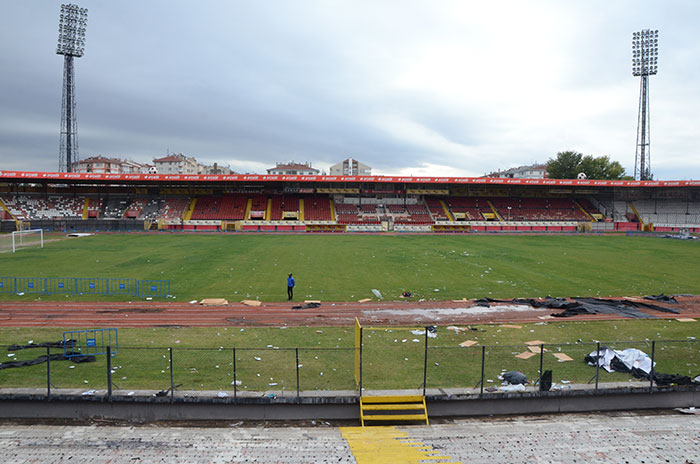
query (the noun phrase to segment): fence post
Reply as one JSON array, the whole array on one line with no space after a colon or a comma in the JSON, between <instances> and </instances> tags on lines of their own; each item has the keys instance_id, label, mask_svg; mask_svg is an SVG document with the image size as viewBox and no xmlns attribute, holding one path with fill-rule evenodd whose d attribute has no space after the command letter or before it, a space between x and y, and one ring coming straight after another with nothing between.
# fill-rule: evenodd
<instances>
[{"instance_id":1,"label":"fence post","mask_svg":"<svg viewBox=\"0 0 700 464\"><path fill-rule=\"evenodd\" d=\"M540 388L541 386L542 379L543 373L543 360L544 348L544 344L540 344L540 348L539 369L539 378ZM541 387L540 389L540 395L541 393Z\"/></svg>"},{"instance_id":2,"label":"fence post","mask_svg":"<svg viewBox=\"0 0 700 464\"><path fill-rule=\"evenodd\" d=\"M296 363L296 375L297 397L297 402L301 401L300 400L300 383L299 362L299 351L298 346L296 349L295 347Z\"/></svg>"},{"instance_id":3,"label":"fence post","mask_svg":"<svg viewBox=\"0 0 700 464\"><path fill-rule=\"evenodd\" d=\"M175 389L174 383L173 362L173 351L172 347L169 347L169 357L170 377L170 381L171 385L170 390L170 399L171 405L174 401L174 387Z\"/></svg>"},{"instance_id":4,"label":"fence post","mask_svg":"<svg viewBox=\"0 0 700 464\"><path fill-rule=\"evenodd\" d=\"M109 344L106 348L107 364L107 381L108 387L107 389L108 393L108 400L111 404L112 400L112 366L111 351L111 347Z\"/></svg>"},{"instance_id":5,"label":"fence post","mask_svg":"<svg viewBox=\"0 0 700 464\"><path fill-rule=\"evenodd\" d=\"M653 391L654 375L655 371L654 367L655 349L655 340L652 341L651 362L650 379L649 392L652 393Z\"/></svg>"},{"instance_id":6,"label":"fence post","mask_svg":"<svg viewBox=\"0 0 700 464\"><path fill-rule=\"evenodd\" d=\"M425 337L424 360L424 365L423 388L423 396L425 396L426 392L427 373L427 369L428 347L428 327L425 327Z\"/></svg>"},{"instance_id":7,"label":"fence post","mask_svg":"<svg viewBox=\"0 0 700 464\"><path fill-rule=\"evenodd\" d=\"M484 388L485 366L485 347L486 346L482 345L481 367L481 371L480 390L480 395L483 395Z\"/></svg>"},{"instance_id":8,"label":"fence post","mask_svg":"<svg viewBox=\"0 0 700 464\"><path fill-rule=\"evenodd\" d=\"M359 358L360 362L359 371L359 390L360 396L362 396L363 388L363 332L364 328L362 326L360 329L360 354Z\"/></svg>"},{"instance_id":9,"label":"fence post","mask_svg":"<svg viewBox=\"0 0 700 464\"><path fill-rule=\"evenodd\" d=\"M595 393L598 394L599 382L600 356L600 342L598 341L596 345L596 370Z\"/></svg>"},{"instance_id":10,"label":"fence post","mask_svg":"<svg viewBox=\"0 0 700 464\"><path fill-rule=\"evenodd\" d=\"M46 346L47 368L47 401L50 401L51 393L51 380L50 359L50 347Z\"/></svg>"},{"instance_id":11,"label":"fence post","mask_svg":"<svg viewBox=\"0 0 700 464\"><path fill-rule=\"evenodd\" d=\"M236 358L236 349L235 347L232 349L233 353L233 371L234 399L234 403L238 402L237 401L237 379Z\"/></svg>"}]
</instances>

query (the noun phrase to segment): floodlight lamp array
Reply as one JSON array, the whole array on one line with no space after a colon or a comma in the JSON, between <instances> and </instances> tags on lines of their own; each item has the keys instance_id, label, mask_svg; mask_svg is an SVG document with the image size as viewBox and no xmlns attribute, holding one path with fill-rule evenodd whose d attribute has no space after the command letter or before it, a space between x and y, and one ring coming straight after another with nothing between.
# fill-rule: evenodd
<instances>
[{"instance_id":1,"label":"floodlight lamp array","mask_svg":"<svg viewBox=\"0 0 700 464\"><path fill-rule=\"evenodd\" d=\"M645 29L645 30L634 32L632 38L632 70L634 76L645 76L657 74L658 68L658 30L653 30Z\"/></svg>"},{"instance_id":2,"label":"floodlight lamp array","mask_svg":"<svg viewBox=\"0 0 700 464\"><path fill-rule=\"evenodd\" d=\"M59 20L57 54L68 55L79 57L83 56L85 44L85 36L87 21L87 9L79 7L73 4L62 4Z\"/></svg>"}]
</instances>

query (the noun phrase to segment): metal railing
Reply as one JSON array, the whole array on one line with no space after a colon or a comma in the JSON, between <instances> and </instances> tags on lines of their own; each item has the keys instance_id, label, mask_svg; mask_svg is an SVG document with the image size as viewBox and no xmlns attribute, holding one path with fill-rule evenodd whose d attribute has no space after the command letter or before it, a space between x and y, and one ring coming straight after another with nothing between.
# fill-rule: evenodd
<instances>
[{"instance_id":1,"label":"metal railing","mask_svg":"<svg viewBox=\"0 0 700 464\"><path fill-rule=\"evenodd\" d=\"M676 374L692 378L700 373L700 345L697 340L665 340L529 345L480 345L465 347L430 345L428 337L375 351L367 342L361 347L359 383L355 376L356 348L273 347L261 348L240 347L200 348L170 347L120 347L117 355L108 347L106 356L97 356L94 362L75 364L63 355L63 348L30 348L7 351L8 345L0 346L4 362L35 360L45 356L35 365L13 368L0 368L0 388L45 388L47 400L51 398L53 389L79 388L87 390L105 390L110 402L115 394L126 395L134 391L155 391L157 396L167 396L173 402L175 392L208 392L237 401L244 392L300 398L302 392L407 389L415 390L438 389L463 389L479 396L500 390L511 391L501 381L503 371L519 371L527 375L529 391L538 390L538 382L546 371L552 371L552 390L583 389L597 393L604 388L627 386L631 380L636 388L646 388L652 393L659 390L653 379L655 373ZM629 373L610 373L597 366L586 366L584 358L606 345L617 350L636 348L648 354L654 367L649 378L634 379ZM663 388L676 388L673 383Z\"/></svg>"},{"instance_id":2,"label":"metal railing","mask_svg":"<svg viewBox=\"0 0 700 464\"><path fill-rule=\"evenodd\" d=\"M24 277L6 276L0 278L0 293L53 295L58 294L113 295L127 295L141 297L165 297L170 295L170 280L139 280L127 278L105 278L51 277Z\"/></svg>"}]
</instances>

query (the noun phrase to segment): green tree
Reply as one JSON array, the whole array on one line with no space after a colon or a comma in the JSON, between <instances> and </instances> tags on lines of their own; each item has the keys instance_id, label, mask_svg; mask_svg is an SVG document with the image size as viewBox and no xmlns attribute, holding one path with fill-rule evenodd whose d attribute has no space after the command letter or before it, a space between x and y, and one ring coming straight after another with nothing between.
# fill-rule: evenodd
<instances>
[{"instance_id":1,"label":"green tree","mask_svg":"<svg viewBox=\"0 0 700 464\"><path fill-rule=\"evenodd\" d=\"M549 178L562 179L575 179L581 171L590 179L615 180L622 179L625 175L625 171L619 162L610 160L609 156L603 156L595 157L591 155L585 155L572 151L564 151L557 154L556 158L550 159L547 163L547 173Z\"/></svg>"},{"instance_id":2,"label":"green tree","mask_svg":"<svg viewBox=\"0 0 700 464\"><path fill-rule=\"evenodd\" d=\"M579 172L578 168L582 161L583 155L574 151L566 151L558 153L555 159L550 159L546 165L548 177L556 179L574 179Z\"/></svg>"}]
</instances>

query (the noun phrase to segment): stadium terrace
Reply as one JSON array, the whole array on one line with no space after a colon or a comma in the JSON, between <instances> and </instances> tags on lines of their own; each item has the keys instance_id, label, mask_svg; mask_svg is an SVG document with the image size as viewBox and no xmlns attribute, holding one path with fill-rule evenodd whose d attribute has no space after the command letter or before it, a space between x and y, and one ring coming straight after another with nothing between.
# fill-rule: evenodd
<instances>
[{"instance_id":1,"label":"stadium terrace","mask_svg":"<svg viewBox=\"0 0 700 464\"><path fill-rule=\"evenodd\" d=\"M229 231L260 232L402 232L433 233L499 232L602 232L615 231L700 232L700 180L658 181L568 179L531 179L438 177L262 175L246 174L222 175L120 174L2 171L0 175L0 215L3 231L11 231L21 226L63 231L92 230L130 231L138 230Z\"/></svg>"}]
</instances>

